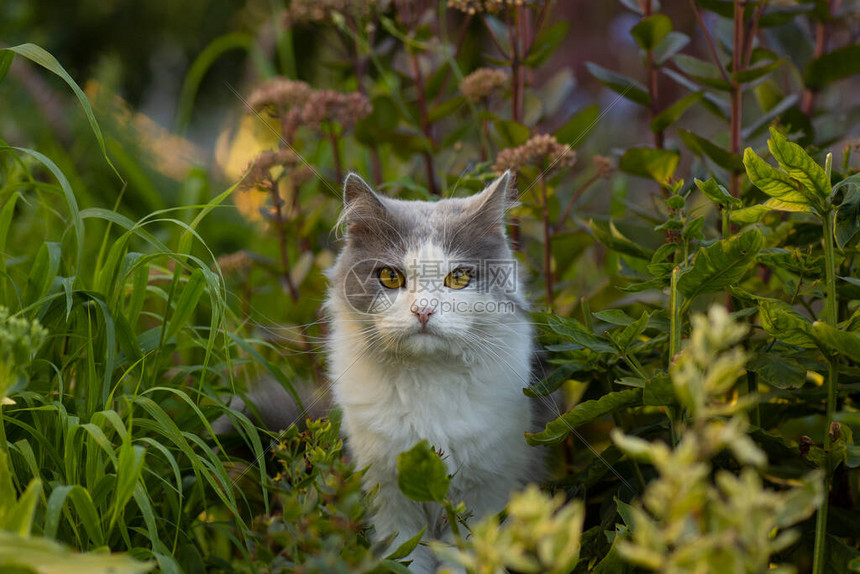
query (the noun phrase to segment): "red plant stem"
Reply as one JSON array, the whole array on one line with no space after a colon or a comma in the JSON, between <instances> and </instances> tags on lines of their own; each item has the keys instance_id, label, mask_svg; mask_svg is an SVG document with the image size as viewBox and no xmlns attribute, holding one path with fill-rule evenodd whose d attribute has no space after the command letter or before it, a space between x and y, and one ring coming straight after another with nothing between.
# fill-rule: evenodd
<instances>
[{"instance_id":1,"label":"red plant stem","mask_svg":"<svg viewBox=\"0 0 860 574\"><path fill-rule=\"evenodd\" d=\"M556 233L563 227L571 212L575 203L584 192L601 179L600 174L594 174L577 189L566 205L564 210L558 220L553 232Z\"/></svg>"},{"instance_id":2,"label":"red plant stem","mask_svg":"<svg viewBox=\"0 0 860 574\"><path fill-rule=\"evenodd\" d=\"M278 237L281 259L283 270L283 281L287 291L295 303L300 298L297 289L292 280L286 241L286 235L283 218L282 209L282 201L278 189L278 181L274 179L271 183L272 202L274 210L274 214L275 226Z\"/></svg>"},{"instance_id":3,"label":"red plant stem","mask_svg":"<svg viewBox=\"0 0 860 574\"><path fill-rule=\"evenodd\" d=\"M646 56L646 66L648 81L648 88L651 99L651 104L649 108L649 116L652 121L659 112L659 93L658 70L655 64L653 51L649 50ZM654 147L660 149L664 148L664 134L663 130L653 131ZM643 12L643 18L649 18L652 14L652 0L641 0L640 4Z\"/></svg>"},{"instance_id":4,"label":"red plant stem","mask_svg":"<svg viewBox=\"0 0 860 574\"><path fill-rule=\"evenodd\" d=\"M350 26L354 40L354 59L356 74L357 89L360 94L367 95L365 84L366 60L361 54L358 32L358 27L353 19L350 19ZM383 178L381 161L377 147L370 147L369 151L371 162L371 167L374 183L381 184ZM367 42L369 46L373 46L373 30L368 33L369 36Z\"/></svg>"},{"instance_id":5,"label":"red plant stem","mask_svg":"<svg viewBox=\"0 0 860 574\"><path fill-rule=\"evenodd\" d=\"M757 6L755 11L754 16L746 35L744 45L743 68L748 68L751 62L751 59L754 46L754 41L759 29L760 20L768 0L761 0Z\"/></svg>"},{"instance_id":6,"label":"red plant stem","mask_svg":"<svg viewBox=\"0 0 860 574\"><path fill-rule=\"evenodd\" d=\"M709 47L712 58L715 65L718 69L724 81L729 82L731 81L726 72L719 58L712 38L703 18L700 10L694 0L689 0L691 7L697 18L697 20Z\"/></svg>"},{"instance_id":7,"label":"red plant stem","mask_svg":"<svg viewBox=\"0 0 860 574\"><path fill-rule=\"evenodd\" d=\"M739 156L742 143L741 138L743 93L742 86L733 76L731 83L730 102L731 100L730 133L731 140L730 151ZM742 70L744 57L743 50L744 44L744 9L746 0L734 0L734 24L733 61L732 71L736 73ZM734 170L731 175L730 186L730 192L733 197L738 197L740 193L741 181L741 170Z\"/></svg>"},{"instance_id":8,"label":"red plant stem","mask_svg":"<svg viewBox=\"0 0 860 574\"><path fill-rule=\"evenodd\" d=\"M511 46L512 94L512 120L521 124L522 118L522 92L523 86L520 39L520 6L513 7L513 22L509 14L506 18L509 38L509 42Z\"/></svg>"},{"instance_id":9,"label":"red plant stem","mask_svg":"<svg viewBox=\"0 0 860 574\"><path fill-rule=\"evenodd\" d=\"M433 141L431 135L424 89L424 82L417 53L410 52L410 58L416 92L420 127L427 143L431 146ZM429 189L432 195L439 195L439 190L436 184L435 176L435 172L432 153L428 150L424 150L423 154Z\"/></svg>"},{"instance_id":10,"label":"red plant stem","mask_svg":"<svg viewBox=\"0 0 860 574\"><path fill-rule=\"evenodd\" d=\"M330 123L327 127L327 136L331 144L332 150L333 160L336 177L338 182L343 181L344 177L338 142L338 138L333 126Z\"/></svg>"},{"instance_id":11,"label":"red plant stem","mask_svg":"<svg viewBox=\"0 0 860 574\"><path fill-rule=\"evenodd\" d=\"M829 36L827 22L817 22L815 27L816 33L816 37L814 53L814 58L817 59L824 55L827 51ZM811 116L814 111L814 107L816 92L811 89L806 89L803 93L800 106L803 113L807 116ZM828 0L828 12L832 14L838 11L841 0Z\"/></svg>"},{"instance_id":12,"label":"red plant stem","mask_svg":"<svg viewBox=\"0 0 860 574\"><path fill-rule=\"evenodd\" d=\"M544 254L544 271L546 287L547 301L551 311L553 304L553 283L551 265L551 239L546 179L542 174L541 177L541 200L543 224Z\"/></svg>"}]
</instances>

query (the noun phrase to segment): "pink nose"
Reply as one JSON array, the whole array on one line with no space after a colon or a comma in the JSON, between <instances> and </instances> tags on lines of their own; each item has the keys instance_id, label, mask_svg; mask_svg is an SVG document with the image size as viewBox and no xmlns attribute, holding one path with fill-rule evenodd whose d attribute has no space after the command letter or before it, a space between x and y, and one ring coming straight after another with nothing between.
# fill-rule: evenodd
<instances>
[{"instance_id":1,"label":"pink nose","mask_svg":"<svg viewBox=\"0 0 860 574\"><path fill-rule=\"evenodd\" d=\"M412 307L412 311L416 316L422 327L426 326L431 316L435 311L433 308L424 306L420 307Z\"/></svg>"}]
</instances>

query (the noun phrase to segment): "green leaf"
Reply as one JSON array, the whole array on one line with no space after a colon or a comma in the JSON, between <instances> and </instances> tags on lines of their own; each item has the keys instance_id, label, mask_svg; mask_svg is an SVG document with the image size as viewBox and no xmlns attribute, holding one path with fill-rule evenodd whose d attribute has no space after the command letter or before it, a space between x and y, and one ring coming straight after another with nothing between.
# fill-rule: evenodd
<instances>
[{"instance_id":1,"label":"green leaf","mask_svg":"<svg viewBox=\"0 0 860 574\"><path fill-rule=\"evenodd\" d=\"M706 156L719 166L729 171L737 171L743 169L743 163L741 157L713 143L709 140L689 131L678 129L679 135L686 146L692 152L700 156Z\"/></svg>"},{"instance_id":2,"label":"green leaf","mask_svg":"<svg viewBox=\"0 0 860 574\"><path fill-rule=\"evenodd\" d=\"M860 74L860 44L854 44L830 52L810 62L804 70L804 85L813 90L818 90L836 81Z\"/></svg>"},{"instance_id":3,"label":"green leaf","mask_svg":"<svg viewBox=\"0 0 860 574\"><path fill-rule=\"evenodd\" d=\"M813 209L809 205L796 203L786 202L771 198L762 204L756 205L741 209L733 210L730 215L732 221L736 223L754 223L759 221L768 213L772 211L797 212L800 213L813 213Z\"/></svg>"},{"instance_id":4,"label":"green leaf","mask_svg":"<svg viewBox=\"0 0 860 574\"><path fill-rule=\"evenodd\" d=\"M710 63L684 54L675 55L674 61L678 68L689 77L703 85L722 91L731 91L731 84L725 80L717 67Z\"/></svg>"},{"instance_id":5,"label":"green leaf","mask_svg":"<svg viewBox=\"0 0 860 574\"><path fill-rule=\"evenodd\" d=\"M615 92L636 103L645 106L651 106L652 100L647 89L644 85L637 81L630 78L604 68L591 62L587 62L586 66L589 72L603 84Z\"/></svg>"},{"instance_id":6,"label":"green leaf","mask_svg":"<svg viewBox=\"0 0 860 574\"><path fill-rule=\"evenodd\" d=\"M854 361L860 362L860 335L853 333L840 330L821 321L817 321L812 324L812 328L818 340Z\"/></svg>"},{"instance_id":7,"label":"green leaf","mask_svg":"<svg viewBox=\"0 0 860 574\"><path fill-rule=\"evenodd\" d=\"M817 337L814 336L811 322L785 302L779 300L767 298L759 298L759 315L762 326L773 337L786 344L806 348L814 348L818 347Z\"/></svg>"},{"instance_id":8,"label":"green leaf","mask_svg":"<svg viewBox=\"0 0 860 574\"><path fill-rule=\"evenodd\" d=\"M744 165L751 182L766 194L783 202L805 205L814 205L818 203L816 198L803 190L801 186L785 173L772 167L755 153L751 148L746 148L744 155Z\"/></svg>"},{"instance_id":9,"label":"green leaf","mask_svg":"<svg viewBox=\"0 0 860 574\"><path fill-rule=\"evenodd\" d=\"M200 269L195 269L188 280L176 305L167 330L166 338L170 338L176 334L187 322L195 311L198 302L206 287L206 283L203 271Z\"/></svg>"},{"instance_id":10,"label":"green leaf","mask_svg":"<svg viewBox=\"0 0 860 574\"><path fill-rule=\"evenodd\" d=\"M699 190L707 197L718 204L727 207L738 207L742 206L741 200L732 196L726 188L716 182L712 177L704 182L696 178L694 182Z\"/></svg>"},{"instance_id":11,"label":"green leaf","mask_svg":"<svg viewBox=\"0 0 860 574\"><path fill-rule=\"evenodd\" d=\"M398 483L400 490L411 500L422 502L442 502L446 498L450 482L446 465L426 440L422 440L409 450L400 454L397 459Z\"/></svg>"},{"instance_id":12,"label":"green leaf","mask_svg":"<svg viewBox=\"0 0 860 574\"><path fill-rule=\"evenodd\" d=\"M860 188L855 187L846 192L836 210L835 219L835 227L834 231L836 242L840 249L844 249L846 245L860 230Z\"/></svg>"},{"instance_id":13,"label":"green leaf","mask_svg":"<svg viewBox=\"0 0 860 574\"><path fill-rule=\"evenodd\" d=\"M29 43L3 49L3 52L13 52L22 56L47 69L65 81L75 94L85 113L101 150L103 156L120 181L124 181L108 156L103 136L90 104L84 93L55 57L37 45Z\"/></svg>"},{"instance_id":14,"label":"green leaf","mask_svg":"<svg viewBox=\"0 0 860 574\"><path fill-rule=\"evenodd\" d=\"M648 261L650 261L654 255L653 251L647 249L625 237L616 227L613 222L606 223L590 220L588 226L599 242L620 253Z\"/></svg>"},{"instance_id":15,"label":"green leaf","mask_svg":"<svg viewBox=\"0 0 860 574\"><path fill-rule=\"evenodd\" d=\"M676 395L674 386L671 379L668 375L662 374L654 377L646 382L643 391L643 404L651 406L670 406L678 404L678 399Z\"/></svg>"},{"instance_id":16,"label":"green leaf","mask_svg":"<svg viewBox=\"0 0 860 574\"><path fill-rule=\"evenodd\" d=\"M823 198L829 197L832 192L832 187L823 167L813 160L805 150L793 142L789 142L785 136L775 128L771 127L770 132L771 138L768 142L769 149L782 168L793 178L801 183L806 189L814 191L819 196Z\"/></svg>"},{"instance_id":17,"label":"green leaf","mask_svg":"<svg viewBox=\"0 0 860 574\"><path fill-rule=\"evenodd\" d=\"M651 122L651 132L657 132L663 131L678 120L688 108L700 101L704 95L704 91L698 91L690 94L680 99L660 112Z\"/></svg>"},{"instance_id":18,"label":"green leaf","mask_svg":"<svg viewBox=\"0 0 860 574\"><path fill-rule=\"evenodd\" d=\"M672 30L673 26L670 18L664 14L658 13L642 19L630 30L630 34L641 48L646 51L653 51L659 43L663 41Z\"/></svg>"},{"instance_id":19,"label":"green leaf","mask_svg":"<svg viewBox=\"0 0 860 574\"><path fill-rule=\"evenodd\" d=\"M4 80L9 70L14 59L14 53L10 52L2 51L0 54L0 84Z\"/></svg>"},{"instance_id":20,"label":"green leaf","mask_svg":"<svg viewBox=\"0 0 860 574\"><path fill-rule=\"evenodd\" d=\"M570 28L570 24L566 21L561 20L543 28L539 31L529 52L523 61L528 67L536 68L544 64L563 42Z\"/></svg>"},{"instance_id":21,"label":"green leaf","mask_svg":"<svg viewBox=\"0 0 860 574\"><path fill-rule=\"evenodd\" d=\"M418 545L422 537L426 530L426 525L414 536L403 543L389 555L384 558L387 560L399 560L407 557Z\"/></svg>"},{"instance_id":22,"label":"green leaf","mask_svg":"<svg viewBox=\"0 0 860 574\"><path fill-rule=\"evenodd\" d=\"M608 393L599 399L582 402L566 413L546 425L545 430L537 433L526 433L526 441L532 445L551 445L561 443L572 430L625 407L642 404L642 391L638 389L630 389L622 391Z\"/></svg>"},{"instance_id":23,"label":"green leaf","mask_svg":"<svg viewBox=\"0 0 860 574\"><path fill-rule=\"evenodd\" d=\"M755 262L756 255L763 245L763 238L760 232L755 229L741 235L718 241L709 247L701 248L696 256L693 266L682 274L678 282L678 290L689 299L692 299L701 294L719 291L740 281Z\"/></svg>"},{"instance_id":24,"label":"green leaf","mask_svg":"<svg viewBox=\"0 0 860 574\"><path fill-rule=\"evenodd\" d=\"M517 122L510 120L496 120L493 124L496 131L500 136L502 141L506 147L516 147L522 145L529 139L530 133L529 128Z\"/></svg>"},{"instance_id":25,"label":"green leaf","mask_svg":"<svg viewBox=\"0 0 860 574\"><path fill-rule=\"evenodd\" d=\"M576 362L572 361L562 365L557 368L548 376L536 384L523 388L524 395L534 398L548 396L560 388L574 373L585 370L586 366Z\"/></svg>"},{"instance_id":26,"label":"green leaf","mask_svg":"<svg viewBox=\"0 0 860 574\"><path fill-rule=\"evenodd\" d=\"M666 183L674 174L680 160L680 155L677 151L649 148L628 148L619 161L619 169L626 173L637 176L652 179L660 183Z\"/></svg>"},{"instance_id":27,"label":"green leaf","mask_svg":"<svg viewBox=\"0 0 860 574\"><path fill-rule=\"evenodd\" d=\"M587 138L596 126L600 118L601 114L600 106L594 104L585 107L579 111L558 130L554 134L559 143L569 145L574 148Z\"/></svg>"},{"instance_id":28,"label":"green leaf","mask_svg":"<svg viewBox=\"0 0 860 574\"><path fill-rule=\"evenodd\" d=\"M760 382L779 389L798 389L806 382L807 369L796 360L785 356L772 353L761 353L754 356L747 366L750 371L756 373Z\"/></svg>"},{"instance_id":29,"label":"green leaf","mask_svg":"<svg viewBox=\"0 0 860 574\"><path fill-rule=\"evenodd\" d=\"M24 538L12 533L0 532L0 569L11 572L37 572L41 574L143 574L152 570L155 564L150 562L141 562L125 555L100 552L82 553L53 541L43 538Z\"/></svg>"},{"instance_id":30,"label":"green leaf","mask_svg":"<svg viewBox=\"0 0 860 574\"><path fill-rule=\"evenodd\" d=\"M7 531L16 533L21 536L29 536L31 532L32 524L37 502L43 496L42 489L42 483L40 479L34 477L31 481L24 492L19 499L15 503L14 498L12 504L6 508L6 512L2 516L2 524L0 524L0 529Z\"/></svg>"},{"instance_id":31,"label":"green leaf","mask_svg":"<svg viewBox=\"0 0 860 574\"><path fill-rule=\"evenodd\" d=\"M614 353L615 349L610 343L603 338L588 331L580 322L575 319L562 317L553 315L548 315L548 325L555 333L571 340L596 353Z\"/></svg>"},{"instance_id":32,"label":"green leaf","mask_svg":"<svg viewBox=\"0 0 860 574\"><path fill-rule=\"evenodd\" d=\"M672 31L655 47L653 52L655 63L661 66L688 45L690 41L689 36L680 32Z\"/></svg>"},{"instance_id":33,"label":"green leaf","mask_svg":"<svg viewBox=\"0 0 860 574\"><path fill-rule=\"evenodd\" d=\"M742 84L751 82L761 78L773 72L788 60L784 58L761 65L749 68L733 73L732 76L737 82Z\"/></svg>"},{"instance_id":34,"label":"green leaf","mask_svg":"<svg viewBox=\"0 0 860 574\"><path fill-rule=\"evenodd\" d=\"M647 326L649 318L648 312L643 312L639 319L623 328L620 332L609 332L609 335L617 349L622 353L625 353L629 347L642 333Z\"/></svg>"}]
</instances>

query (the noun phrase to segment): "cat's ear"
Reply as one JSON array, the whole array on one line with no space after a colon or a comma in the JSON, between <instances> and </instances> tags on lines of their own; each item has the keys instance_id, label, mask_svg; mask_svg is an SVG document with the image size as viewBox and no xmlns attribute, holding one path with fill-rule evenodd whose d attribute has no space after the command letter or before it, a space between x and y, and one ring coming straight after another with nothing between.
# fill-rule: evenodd
<instances>
[{"instance_id":1,"label":"cat's ear","mask_svg":"<svg viewBox=\"0 0 860 574\"><path fill-rule=\"evenodd\" d=\"M506 211L516 203L516 190L513 173L506 171L481 192L471 198L471 208L473 218L479 221L488 229L498 226L500 230L504 228Z\"/></svg>"},{"instance_id":2,"label":"cat's ear","mask_svg":"<svg viewBox=\"0 0 860 574\"><path fill-rule=\"evenodd\" d=\"M348 231L353 233L369 227L373 227L374 222L378 222L381 217L387 212L382 200L360 176L354 173L349 173L344 182L343 194L344 202L344 210L341 218L348 226Z\"/></svg>"}]
</instances>

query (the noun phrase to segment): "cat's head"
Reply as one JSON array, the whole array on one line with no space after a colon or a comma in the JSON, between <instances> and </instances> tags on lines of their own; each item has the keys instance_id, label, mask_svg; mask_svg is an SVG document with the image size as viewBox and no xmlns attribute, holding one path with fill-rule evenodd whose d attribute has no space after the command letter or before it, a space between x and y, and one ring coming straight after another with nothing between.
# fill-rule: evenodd
<instances>
[{"instance_id":1,"label":"cat's head","mask_svg":"<svg viewBox=\"0 0 860 574\"><path fill-rule=\"evenodd\" d=\"M433 202L397 200L377 194L358 175L350 174L344 184L344 211L340 220L346 229L346 244L329 273L330 285L327 309L344 331L356 338L355 344L382 354L405 357L472 354L506 335L511 336L511 325L523 323L525 306L518 269L505 232L506 211L512 203L510 173L505 173L481 192L468 198L450 198Z\"/></svg>"}]
</instances>

